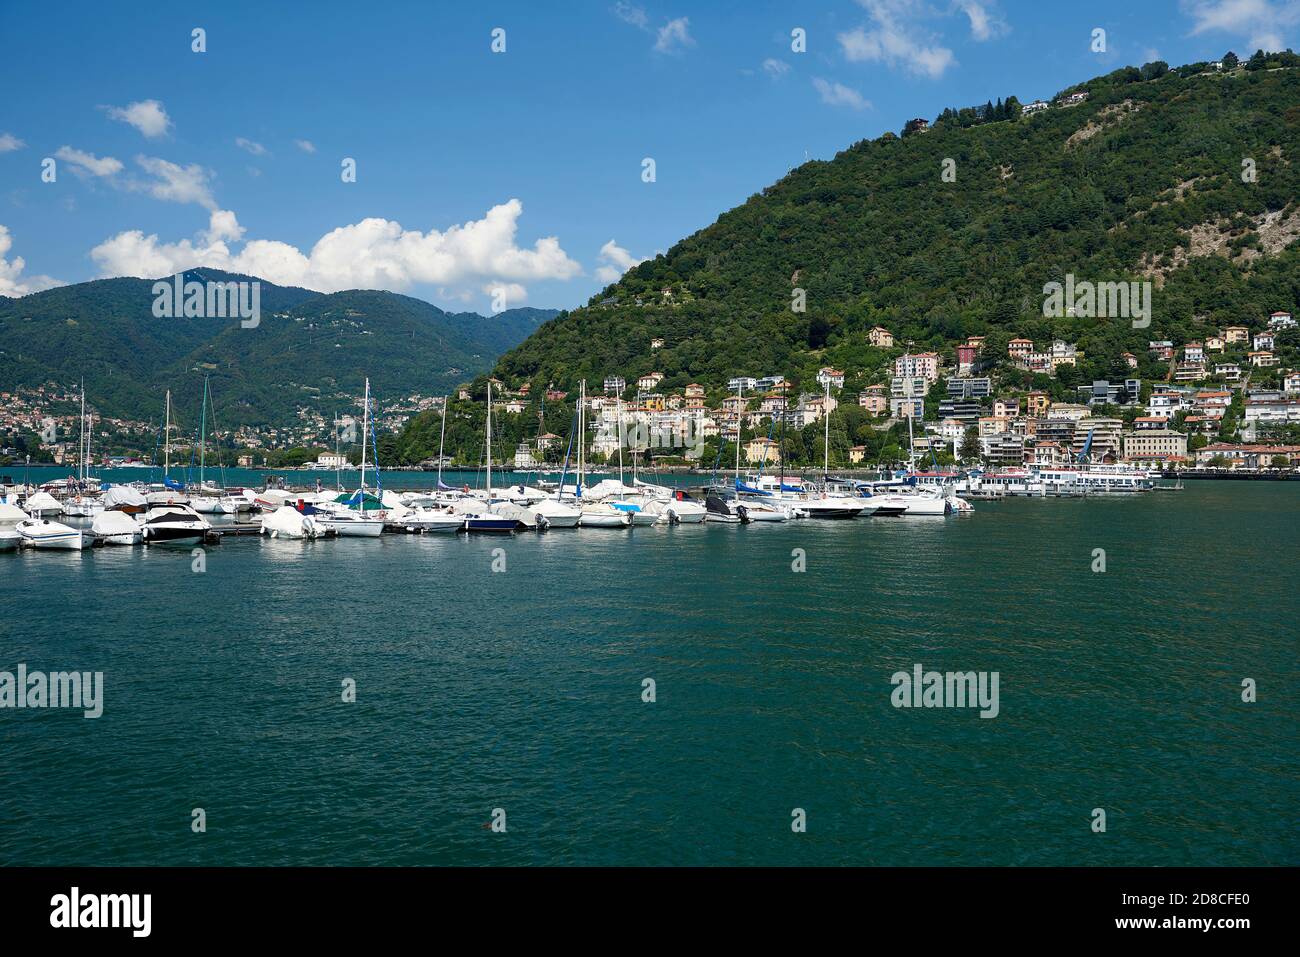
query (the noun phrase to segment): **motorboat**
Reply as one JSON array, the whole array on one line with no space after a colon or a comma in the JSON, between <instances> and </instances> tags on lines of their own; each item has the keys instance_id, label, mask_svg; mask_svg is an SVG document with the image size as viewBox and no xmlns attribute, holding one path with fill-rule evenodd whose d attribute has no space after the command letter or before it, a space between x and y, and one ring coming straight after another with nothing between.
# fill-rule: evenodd
<instances>
[{"instance_id":1,"label":"motorboat","mask_svg":"<svg viewBox=\"0 0 1300 957\"><path fill-rule=\"evenodd\" d=\"M95 517L91 525L91 532L97 540L102 540L105 544L130 546L140 544L143 540L143 529L133 516L121 510L105 510Z\"/></svg>"},{"instance_id":2,"label":"motorboat","mask_svg":"<svg viewBox=\"0 0 1300 957\"><path fill-rule=\"evenodd\" d=\"M580 509L551 498L548 498L532 502L529 506L539 517L545 519L548 528L574 528L578 526L582 514Z\"/></svg>"},{"instance_id":3,"label":"motorboat","mask_svg":"<svg viewBox=\"0 0 1300 957\"><path fill-rule=\"evenodd\" d=\"M600 502L584 502L581 506L580 527L607 528L626 528L632 526L632 515L630 511L620 510L610 503Z\"/></svg>"},{"instance_id":4,"label":"motorboat","mask_svg":"<svg viewBox=\"0 0 1300 957\"><path fill-rule=\"evenodd\" d=\"M14 528L7 526L0 526L0 551L12 550L18 548L22 542L22 537Z\"/></svg>"},{"instance_id":5,"label":"motorboat","mask_svg":"<svg viewBox=\"0 0 1300 957\"><path fill-rule=\"evenodd\" d=\"M142 518L143 539L146 544L200 544L212 526L187 504L172 503L151 505Z\"/></svg>"},{"instance_id":6,"label":"motorboat","mask_svg":"<svg viewBox=\"0 0 1300 957\"><path fill-rule=\"evenodd\" d=\"M384 530L385 518L368 517L360 513L345 509L325 510L315 510L307 514L325 530L331 530L341 537L379 537Z\"/></svg>"},{"instance_id":7,"label":"motorboat","mask_svg":"<svg viewBox=\"0 0 1300 957\"><path fill-rule=\"evenodd\" d=\"M421 506L411 507L403 505L390 510L385 521L387 526L411 532L435 532L442 531L455 532L461 530L464 524L464 516L447 509Z\"/></svg>"},{"instance_id":8,"label":"motorboat","mask_svg":"<svg viewBox=\"0 0 1300 957\"><path fill-rule=\"evenodd\" d=\"M734 500L729 501L714 492L710 492L705 499L706 521L729 524L747 524L749 520L747 506L743 503Z\"/></svg>"},{"instance_id":9,"label":"motorboat","mask_svg":"<svg viewBox=\"0 0 1300 957\"><path fill-rule=\"evenodd\" d=\"M261 533L273 539L313 539L319 536L324 529L318 524L313 516L305 515L290 505L284 505L264 516L261 522Z\"/></svg>"},{"instance_id":10,"label":"motorboat","mask_svg":"<svg viewBox=\"0 0 1300 957\"><path fill-rule=\"evenodd\" d=\"M198 494L194 495L190 502L191 507L199 514L224 515L235 515L239 510L241 501L221 490L201 489Z\"/></svg>"},{"instance_id":11,"label":"motorboat","mask_svg":"<svg viewBox=\"0 0 1300 957\"><path fill-rule=\"evenodd\" d=\"M882 516L941 516L954 512L954 501L960 501L956 497L938 489L917 487L910 485L879 484L868 489L869 500L877 505L874 514Z\"/></svg>"},{"instance_id":12,"label":"motorboat","mask_svg":"<svg viewBox=\"0 0 1300 957\"><path fill-rule=\"evenodd\" d=\"M28 515L33 518L42 518L63 513L64 509L62 504L50 494L44 491L37 491L27 497L23 504L23 508Z\"/></svg>"},{"instance_id":13,"label":"motorboat","mask_svg":"<svg viewBox=\"0 0 1300 957\"><path fill-rule=\"evenodd\" d=\"M14 525L14 530L20 537L24 545L41 549L81 550L84 546L84 538L81 530L44 518L32 518Z\"/></svg>"},{"instance_id":14,"label":"motorboat","mask_svg":"<svg viewBox=\"0 0 1300 957\"><path fill-rule=\"evenodd\" d=\"M101 500L105 511L116 511L127 514L142 514L149 508L146 496L137 489L130 486L119 486L115 485L107 489L104 493Z\"/></svg>"}]
</instances>

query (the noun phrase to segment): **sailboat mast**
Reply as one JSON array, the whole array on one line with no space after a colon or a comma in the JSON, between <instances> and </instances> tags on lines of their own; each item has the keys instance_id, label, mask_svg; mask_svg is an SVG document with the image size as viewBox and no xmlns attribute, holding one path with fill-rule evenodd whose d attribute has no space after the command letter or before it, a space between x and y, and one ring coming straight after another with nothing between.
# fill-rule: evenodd
<instances>
[{"instance_id":1,"label":"sailboat mast","mask_svg":"<svg viewBox=\"0 0 1300 957\"><path fill-rule=\"evenodd\" d=\"M829 452L829 427L830 405L830 380L828 375L825 388L825 399L823 411L825 418L824 461L824 480L828 482Z\"/></svg>"},{"instance_id":2,"label":"sailboat mast","mask_svg":"<svg viewBox=\"0 0 1300 957\"><path fill-rule=\"evenodd\" d=\"M448 396L444 395L441 424L439 453L437 477L437 483L440 490L442 486L442 479L441 479L443 464L446 414L447 410Z\"/></svg>"},{"instance_id":3,"label":"sailboat mast","mask_svg":"<svg viewBox=\"0 0 1300 957\"><path fill-rule=\"evenodd\" d=\"M83 487L85 482L85 447L86 437L85 414L85 402L84 379L81 386L81 395L79 425L79 482Z\"/></svg>"},{"instance_id":4,"label":"sailboat mast","mask_svg":"<svg viewBox=\"0 0 1300 957\"><path fill-rule=\"evenodd\" d=\"M738 397L736 431L736 453L735 482L738 486L740 477L740 455L741 433L741 425L743 413L743 381L740 381L738 391Z\"/></svg>"},{"instance_id":5,"label":"sailboat mast","mask_svg":"<svg viewBox=\"0 0 1300 957\"><path fill-rule=\"evenodd\" d=\"M168 478L169 472L170 450L170 390L167 389L165 403L165 435L164 444L165 448L164 481Z\"/></svg>"},{"instance_id":6,"label":"sailboat mast","mask_svg":"<svg viewBox=\"0 0 1300 957\"><path fill-rule=\"evenodd\" d=\"M575 487L575 501L581 499L582 483L585 460L584 452L585 440L585 378L580 383L580 394L578 416L578 454L577 477Z\"/></svg>"},{"instance_id":7,"label":"sailboat mast","mask_svg":"<svg viewBox=\"0 0 1300 957\"><path fill-rule=\"evenodd\" d=\"M778 489L778 497L784 493L784 443L786 420L787 416L786 411L787 402L786 393L782 392L780 403L781 417L781 426L778 452L780 463L780 479Z\"/></svg>"},{"instance_id":8,"label":"sailboat mast","mask_svg":"<svg viewBox=\"0 0 1300 957\"><path fill-rule=\"evenodd\" d=\"M487 385L487 407L486 430L486 480L487 502L491 505L491 466L492 462L491 451L491 412L492 408L491 381L489 378Z\"/></svg>"},{"instance_id":9,"label":"sailboat mast","mask_svg":"<svg viewBox=\"0 0 1300 957\"><path fill-rule=\"evenodd\" d=\"M341 491L341 470L340 447L339 420L336 412L334 421L335 443L336 479L336 490Z\"/></svg>"},{"instance_id":10,"label":"sailboat mast","mask_svg":"<svg viewBox=\"0 0 1300 957\"><path fill-rule=\"evenodd\" d=\"M205 484L206 426L206 415L208 400L208 388L209 378L205 376L201 411L200 474L200 493L203 489Z\"/></svg>"},{"instance_id":11,"label":"sailboat mast","mask_svg":"<svg viewBox=\"0 0 1300 957\"><path fill-rule=\"evenodd\" d=\"M368 421L370 388L368 376L365 383L363 406L363 424L362 451L360 467L360 487L362 494L362 507L364 510L364 499L366 464L366 456L369 425Z\"/></svg>"},{"instance_id":12,"label":"sailboat mast","mask_svg":"<svg viewBox=\"0 0 1300 957\"><path fill-rule=\"evenodd\" d=\"M625 435L623 424L623 419L622 400L620 395L617 401L617 412L618 422L617 426L618 442L619 476L620 486L624 481L623 450L623 443Z\"/></svg>"}]
</instances>

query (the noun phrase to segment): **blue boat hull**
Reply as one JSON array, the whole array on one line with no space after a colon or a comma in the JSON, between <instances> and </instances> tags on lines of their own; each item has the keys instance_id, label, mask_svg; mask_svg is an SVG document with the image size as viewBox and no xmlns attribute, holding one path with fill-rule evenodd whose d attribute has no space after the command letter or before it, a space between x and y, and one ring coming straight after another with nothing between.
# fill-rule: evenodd
<instances>
[{"instance_id":1,"label":"blue boat hull","mask_svg":"<svg viewBox=\"0 0 1300 957\"><path fill-rule=\"evenodd\" d=\"M497 519L477 518L466 518L464 528L465 532L482 532L505 533L513 532L520 526L516 520L501 518Z\"/></svg>"}]
</instances>

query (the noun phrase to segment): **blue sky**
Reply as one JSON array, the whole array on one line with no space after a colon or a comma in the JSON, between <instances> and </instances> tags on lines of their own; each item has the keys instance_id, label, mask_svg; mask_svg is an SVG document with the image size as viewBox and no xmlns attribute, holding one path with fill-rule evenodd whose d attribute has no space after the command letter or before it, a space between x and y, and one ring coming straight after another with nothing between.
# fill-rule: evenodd
<instances>
[{"instance_id":1,"label":"blue sky","mask_svg":"<svg viewBox=\"0 0 1300 957\"><path fill-rule=\"evenodd\" d=\"M1300 0L1094 0L1076 4L1018 0L834 0L792 3L662 0L269 4L235 3L42 4L10 2L0 9L0 83L0 294L16 295L106 275L160 276L191 265L221 266L315 289L386 288L424 298L444 308L489 311L494 290L504 290L504 304L567 307L580 304L631 263L665 250L809 158L827 158L856 140L899 129L906 119L1013 94L1027 101L1120 66L1160 58L1172 64L1295 46L1300 30ZM192 52L194 27L206 30L206 53ZM356 161L356 182L341 181L343 159ZM505 53L491 51L493 29L505 29ZM806 52L792 51L793 29L806 31ZM1091 50L1095 27L1106 30L1106 51ZM42 182L42 161L54 159L55 182ZM655 182L641 178L646 157L655 161Z\"/></svg>"}]
</instances>

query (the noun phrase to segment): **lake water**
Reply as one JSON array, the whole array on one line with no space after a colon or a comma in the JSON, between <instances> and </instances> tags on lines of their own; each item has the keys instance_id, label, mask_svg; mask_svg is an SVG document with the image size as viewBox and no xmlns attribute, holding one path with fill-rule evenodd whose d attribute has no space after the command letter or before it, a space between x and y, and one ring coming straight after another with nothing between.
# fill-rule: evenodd
<instances>
[{"instance_id":1,"label":"lake water","mask_svg":"<svg viewBox=\"0 0 1300 957\"><path fill-rule=\"evenodd\" d=\"M0 554L0 669L103 671L104 714L89 721L73 710L0 710L0 862L12 864L803 864L1228 865L1300 863L1297 685L1300 484L1189 482L1185 491L1127 499L978 502L972 516L739 526L559 530L506 537L412 536L294 542L240 537L206 549L206 572L193 572L190 551L158 547ZM1000 710L893 708L891 674L920 664L927 670L999 672ZM206 810L207 833L191 831L191 809ZM792 809L806 811L807 833L791 832ZM506 810L506 833L489 829L494 807ZM1242 702L1242 679L1257 681L1258 701ZM1092 832L1093 808L1106 809L1106 833ZM643 678L655 679L656 701L642 702ZM356 681L356 703L342 701L343 680ZM806 556L806 572L792 571L795 548Z\"/></svg>"}]
</instances>

